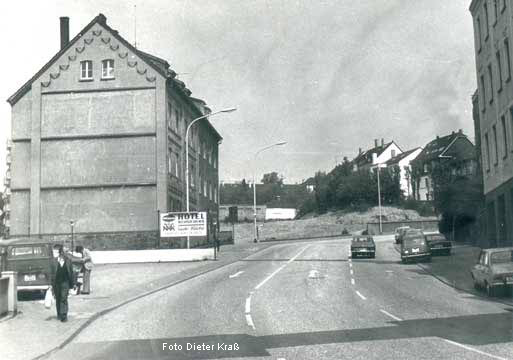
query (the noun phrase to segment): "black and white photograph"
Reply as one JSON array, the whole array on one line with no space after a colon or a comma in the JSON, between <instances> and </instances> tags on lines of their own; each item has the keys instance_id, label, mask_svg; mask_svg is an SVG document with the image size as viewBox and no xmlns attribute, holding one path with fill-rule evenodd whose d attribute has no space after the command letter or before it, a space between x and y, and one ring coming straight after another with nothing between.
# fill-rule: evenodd
<instances>
[{"instance_id":1,"label":"black and white photograph","mask_svg":"<svg viewBox=\"0 0 513 360\"><path fill-rule=\"evenodd\" d=\"M513 0L11 0L0 2L0 247L0 359L5 360L156 360L175 359L308 360L513 359Z\"/></svg>"}]
</instances>

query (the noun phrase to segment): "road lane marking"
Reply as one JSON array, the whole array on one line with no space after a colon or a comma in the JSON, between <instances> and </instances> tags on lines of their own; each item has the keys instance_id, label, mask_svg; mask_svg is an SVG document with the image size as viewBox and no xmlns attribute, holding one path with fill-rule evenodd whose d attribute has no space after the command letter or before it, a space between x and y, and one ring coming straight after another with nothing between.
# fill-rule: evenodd
<instances>
[{"instance_id":1,"label":"road lane marking","mask_svg":"<svg viewBox=\"0 0 513 360\"><path fill-rule=\"evenodd\" d=\"M245 308L245 313L248 314L251 312L251 296L246 299Z\"/></svg>"},{"instance_id":2,"label":"road lane marking","mask_svg":"<svg viewBox=\"0 0 513 360\"><path fill-rule=\"evenodd\" d=\"M446 342L462 348L479 354L490 357L491 358L501 360L507 360L507 359L502 357L491 354L474 348L461 344L457 342L446 339L442 339Z\"/></svg>"},{"instance_id":3,"label":"road lane marking","mask_svg":"<svg viewBox=\"0 0 513 360\"><path fill-rule=\"evenodd\" d=\"M366 297L362 295L359 291L356 291L356 293L362 300L366 300Z\"/></svg>"},{"instance_id":4,"label":"road lane marking","mask_svg":"<svg viewBox=\"0 0 513 360\"><path fill-rule=\"evenodd\" d=\"M252 318L250 314L247 314L245 315L246 319L247 325L254 329L255 331L255 326L253 322Z\"/></svg>"},{"instance_id":5,"label":"road lane marking","mask_svg":"<svg viewBox=\"0 0 513 360\"><path fill-rule=\"evenodd\" d=\"M257 290L261 287L275 275L280 271L288 264L292 262L304 252L310 245L309 245L305 247L300 251L292 258L285 264L281 266L272 273L254 288L256 290Z\"/></svg>"},{"instance_id":6,"label":"road lane marking","mask_svg":"<svg viewBox=\"0 0 513 360\"><path fill-rule=\"evenodd\" d=\"M382 309L379 310L384 314L397 321L402 321L402 319L393 315L390 313Z\"/></svg>"},{"instance_id":7,"label":"road lane marking","mask_svg":"<svg viewBox=\"0 0 513 360\"><path fill-rule=\"evenodd\" d=\"M351 278L351 284L354 285L355 285L355 281L354 278Z\"/></svg>"},{"instance_id":8,"label":"road lane marking","mask_svg":"<svg viewBox=\"0 0 513 360\"><path fill-rule=\"evenodd\" d=\"M234 274L230 275L229 274L229 278L233 278L237 277L243 273L244 273L244 271L240 271Z\"/></svg>"},{"instance_id":9,"label":"road lane marking","mask_svg":"<svg viewBox=\"0 0 513 360\"><path fill-rule=\"evenodd\" d=\"M354 273L352 269L350 269L350 274L353 275Z\"/></svg>"},{"instance_id":10,"label":"road lane marking","mask_svg":"<svg viewBox=\"0 0 513 360\"><path fill-rule=\"evenodd\" d=\"M350 261L349 265L351 269L352 267L352 263Z\"/></svg>"}]
</instances>

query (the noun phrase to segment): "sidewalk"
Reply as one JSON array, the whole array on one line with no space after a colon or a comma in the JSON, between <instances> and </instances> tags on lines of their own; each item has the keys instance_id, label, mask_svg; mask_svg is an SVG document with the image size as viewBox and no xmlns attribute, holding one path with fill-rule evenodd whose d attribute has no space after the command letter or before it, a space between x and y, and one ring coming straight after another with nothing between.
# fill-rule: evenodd
<instances>
[{"instance_id":1,"label":"sidewalk","mask_svg":"<svg viewBox=\"0 0 513 360\"><path fill-rule=\"evenodd\" d=\"M458 290L470 293L484 298L488 298L484 292L474 289L474 286L470 271L477 261L481 249L477 247L466 245L454 245L451 256L432 256L432 263L419 263L418 265L427 272L441 281L453 287ZM499 296L491 298L492 300L513 306L513 299L511 294Z\"/></svg>"},{"instance_id":2,"label":"sidewalk","mask_svg":"<svg viewBox=\"0 0 513 360\"><path fill-rule=\"evenodd\" d=\"M184 281L190 278L237 261L266 248L272 244L261 244L246 243L222 246L217 261L157 263L96 265L92 272L91 284L91 295L69 295L69 306L68 323L62 323L57 320L54 307L46 309L41 298L29 301L18 301L18 313L14 318L0 322L0 342L1 356L2 360L19 359L33 359L47 353L71 340L80 330L102 314L144 295L150 292L155 292L164 287Z\"/></svg>"}]
</instances>

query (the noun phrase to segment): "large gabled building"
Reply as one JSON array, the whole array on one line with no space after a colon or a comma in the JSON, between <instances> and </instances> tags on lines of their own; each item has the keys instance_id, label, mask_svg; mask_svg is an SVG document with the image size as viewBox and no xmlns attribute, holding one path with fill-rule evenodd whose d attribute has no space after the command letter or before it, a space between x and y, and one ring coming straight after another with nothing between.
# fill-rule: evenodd
<instances>
[{"instance_id":1,"label":"large gabled building","mask_svg":"<svg viewBox=\"0 0 513 360\"><path fill-rule=\"evenodd\" d=\"M135 48L108 25L106 17L100 14L69 41L69 18L61 18L61 47L57 54L7 100L12 107L12 162L11 166L10 235L14 237L27 235L58 240L68 240L72 220L75 240L91 248L150 248L158 244L158 212L185 210L185 129L192 120L211 112L202 100L191 97L191 93L165 60ZM218 218L218 147L221 137L207 119L195 123L189 136L190 210L209 210L212 218ZM184 244L183 240L162 242L164 246L177 247ZM203 243L206 239L194 238L192 245Z\"/></svg>"},{"instance_id":2,"label":"large gabled building","mask_svg":"<svg viewBox=\"0 0 513 360\"><path fill-rule=\"evenodd\" d=\"M360 147L358 154L352 161L353 171L365 170L369 170L379 164L384 165L387 161L403 152L395 142L391 141L387 143L384 142L384 139L381 139L381 143L378 142L378 139L374 139L374 147L367 150L362 150Z\"/></svg>"}]
</instances>

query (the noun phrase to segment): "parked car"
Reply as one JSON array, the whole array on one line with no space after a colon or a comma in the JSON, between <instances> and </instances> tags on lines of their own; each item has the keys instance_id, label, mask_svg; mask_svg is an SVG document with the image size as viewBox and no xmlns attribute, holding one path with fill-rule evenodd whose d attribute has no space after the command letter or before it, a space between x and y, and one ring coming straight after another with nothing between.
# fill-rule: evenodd
<instances>
[{"instance_id":1,"label":"parked car","mask_svg":"<svg viewBox=\"0 0 513 360\"><path fill-rule=\"evenodd\" d=\"M48 242L38 242L32 239L26 238L19 238L21 239L4 240L0 242L1 271L17 271L17 291L23 291L46 290L50 287L52 271L51 267L52 253L52 244Z\"/></svg>"},{"instance_id":2,"label":"parked car","mask_svg":"<svg viewBox=\"0 0 513 360\"><path fill-rule=\"evenodd\" d=\"M372 236L366 235L357 235L352 238L351 247L351 252L352 258L362 255L368 257L375 258L375 254L376 248L375 243Z\"/></svg>"},{"instance_id":3,"label":"parked car","mask_svg":"<svg viewBox=\"0 0 513 360\"><path fill-rule=\"evenodd\" d=\"M447 240L443 234L437 233L430 234L425 234L425 237L432 254L438 254L451 255L452 245L451 241Z\"/></svg>"},{"instance_id":4,"label":"parked car","mask_svg":"<svg viewBox=\"0 0 513 360\"><path fill-rule=\"evenodd\" d=\"M396 228L395 233L395 242L396 244L400 244L402 240L402 236L403 236L406 230L410 229L410 227L408 226L402 226L404 227L400 227Z\"/></svg>"},{"instance_id":5,"label":"parked car","mask_svg":"<svg viewBox=\"0 0 513 360\"><path fill-rule=\"evenodd\" d=\"M422 260L431 261L431 253L424 234L421 230L417 229L409 229L405 234L402 239L401 244L401 259L403 263L405 263L410 260Z\"/></svg>"},{"instance_id":6,"label":"parked car","mask_svg":"<svg viewBox=\"0 0 513 360\"><path fill-rule=\"evenodd\" d=\"M477 264L472 268L471 273L473 280L475 289L484 288L489 296L493 296L496 288L504 288L513 286L513 247L505 247L503 248L483 249L480 253Z\"/></svg>"}]
</instances>

